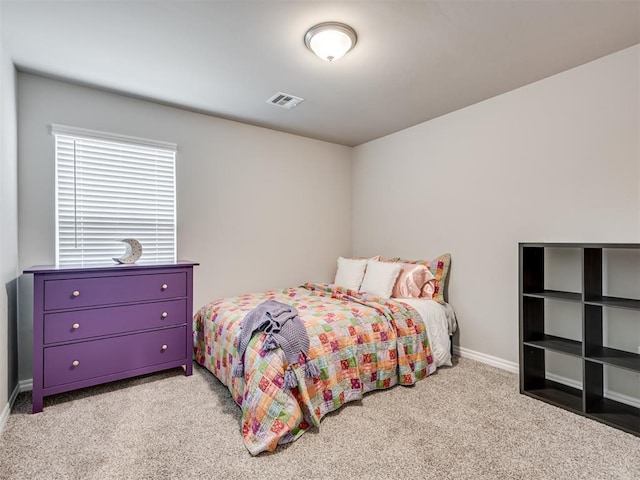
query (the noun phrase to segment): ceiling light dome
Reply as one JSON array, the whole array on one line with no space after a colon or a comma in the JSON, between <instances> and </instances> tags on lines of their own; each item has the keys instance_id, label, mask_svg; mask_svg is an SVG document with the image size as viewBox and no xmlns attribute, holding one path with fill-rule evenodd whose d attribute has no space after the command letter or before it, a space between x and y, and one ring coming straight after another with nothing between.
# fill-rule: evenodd
<instances>
[{"instance_id":1,"label":"ceiling light dome","mask_svg":"<svg viewBox=\"0 0 640 480\"><path fill-rule=\"evenodd\" d=\"M353 48L357 41L357 36L355 31L348 25L336 22L325 22L314 26L308 30L304 38L305 44L311 51L324 60L331 62L340 58Z\"/></svg>"}]
</instances>

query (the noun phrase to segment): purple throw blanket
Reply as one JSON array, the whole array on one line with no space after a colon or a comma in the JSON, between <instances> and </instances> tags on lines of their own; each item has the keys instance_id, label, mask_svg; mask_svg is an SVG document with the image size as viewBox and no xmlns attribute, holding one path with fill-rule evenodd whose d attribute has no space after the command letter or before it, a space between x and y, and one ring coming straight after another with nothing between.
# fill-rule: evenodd
<instances>
[{"instance_id":1,"label":"purple throw blanket","mask_svg":"<svg viewBox=\"0 0 640 480\"><path fill-rule=\"evenodd\" d=\"M268 335L263 348L268 349L282 348L288 365L284 377L285 386L292 388L296 386L298 382L292 367L298 365L300 352L306 358L309 348L309 338L303 323L298 316L297 310L292 306L273 300L268 300L259 305L245 316L242 322L238 346L239 363L234 366L233 375L239 377L244 376L244 354L251 339L256 332L264 332ZM304 370L307 377L312 378L319 375L318 367L306 361Z\"/></svg>"}]
</instances>

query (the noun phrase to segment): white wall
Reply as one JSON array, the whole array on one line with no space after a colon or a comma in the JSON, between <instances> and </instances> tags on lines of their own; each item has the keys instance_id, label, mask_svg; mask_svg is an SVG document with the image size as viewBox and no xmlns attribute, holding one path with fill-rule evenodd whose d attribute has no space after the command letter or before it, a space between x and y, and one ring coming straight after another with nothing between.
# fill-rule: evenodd
<instances>
[{"instance_id":1,"label":"white wall","mask_svg":"<svg viewBox=\"0 0 640 480\"><path fill-rule=\"evenodd\" d=\"M459 346L512 362L518 362L518 241L587 241L640 242L640 134L640 46L635 46L574 69L355 148L353 160L353 254L429 258L447 251L453 253L449 299L457 311L460 327Z\"/></svg>"},{"instance_id":2,"label":"white wall","mask_svg":"<svg viewBox=\"0 0 640 480\"><path fill-rule=\"evenodd\" d=\"M202 115L27 74L19 74L19 212L20 268L54 262L53 141L46 128L52 122L179 143L178 170L179 258L196 260L195 307L217 297L295 284L308 280L331 281L337 255L356 254L425 258L450 250L453 256L449 299L459 314L461 347L517 363L517 241L640 241L639 45L596 61L351 150L347 148ZM31 376L30 277L21 279L20 379ZM286 235L273 235L276 220L287 214Z\"/></svg>"},{"instance_id":3,"label":"white wall","mask_svg":"<svg viewBox=\"0 0 640 480\"><path fill-rule=\"evenodd\" d=\"M9 398L17 385L18 375L16 330L17 322L17 296L18 254L17 231L18 227L17 206L17 166L16 97L15 69L3 47L1 26L0 29L0 224L0 392L0 430L1 432L9 410Z\"/></svg>"},{"instance_id":4,"label":"white wall","mask_svg":"<svg viewBox=\"0 0 640 480\"><path fill-rule=\"evenodd\" d=\"M54 140L47 130L48 124L55 123L177 143L178 258L201 262L195 270L194 308L220 297L300 284L306 281L330 281L334 277L336 256L351 254L351 150L346 147L212 117L20 72L18 79L19 145L19 213L20 269L39 264L52 264L55 260L54 163ZM21 279L20 379L31 377L31 279L24 275ZM282 115L294 114L283 110Z\"/></svg>"}]
</instances>

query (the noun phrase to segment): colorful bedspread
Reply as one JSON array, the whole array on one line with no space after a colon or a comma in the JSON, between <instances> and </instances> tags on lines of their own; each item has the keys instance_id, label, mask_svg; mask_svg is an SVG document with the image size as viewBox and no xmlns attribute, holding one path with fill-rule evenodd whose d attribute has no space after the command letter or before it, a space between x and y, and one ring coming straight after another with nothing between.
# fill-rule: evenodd
<instances>
[{"instance_id":1,"label":"colorful bedspread","mask_svg":"<svg viewBox=\"0 0 640 480\"><path fill-rule=\"evenodd\" d=\"M306 284L301 287L217 300L199 310L194 317L194 347L196 361L208 369L226 385L242 410L242 431L246 447L253 456L263 451L273 451L277 445L295 440L313 425L318 426L323 416L348 402L360 399L368 391L392 387L397 384L410 385L432 373L435 369L425 326L419 314L408 305L326 284ZM233 365L238 362L237 349L241 321L247 313L265 300L277 300L295 307L309 334L310 347L307 361L315 363L321 375L313 379L306 378L300 369L294 369L298 377L298 388L284 388L284 374L287 364L281 348L270 350L262 349L266 334L255 334L245 353L245 377L232 377ZM302 354L299 362L305 362Z\"/></svg>"}]
</instances>

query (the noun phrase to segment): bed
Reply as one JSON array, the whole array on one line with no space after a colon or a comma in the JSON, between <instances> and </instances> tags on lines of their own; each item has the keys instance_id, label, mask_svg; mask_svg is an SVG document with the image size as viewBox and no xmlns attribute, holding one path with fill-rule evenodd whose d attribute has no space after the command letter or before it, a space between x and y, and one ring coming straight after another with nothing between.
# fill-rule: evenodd
<instances>
[{"instance_id":1,"label":"bed","mask_svg":"<svg viewBox=\"0 0 640 480\"><path fill-rule=\"evenodd\" d=\"M361 399L365 393L398 385L411 385L433 373L438 366L451 365L450 335L455 329L455 316L447 303L421 298L402 299L386 298L332 284L308 283L298 287L220 299L202 307L194 316L194 359L225 384L242 411L242 433L245 445L252 455L275 450L278 445L294 441L310 428L319 426L323 417L346 403ZM292 370L296 376L295 387L285 386L285 373L291 363L281 349L265 345L268 337L263 331L253 335L243 355L238 355L239 337L243 320L247 314L266 301L276 301L294 307L308 334L309 348L306 356L301 354L298 359L300 368ZM305 373L305 368L312 366L317 375L310 379ZM240 362L243 366L243 375L234 376L234 370Z\"/></svg>"}]
</instances>

